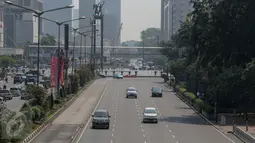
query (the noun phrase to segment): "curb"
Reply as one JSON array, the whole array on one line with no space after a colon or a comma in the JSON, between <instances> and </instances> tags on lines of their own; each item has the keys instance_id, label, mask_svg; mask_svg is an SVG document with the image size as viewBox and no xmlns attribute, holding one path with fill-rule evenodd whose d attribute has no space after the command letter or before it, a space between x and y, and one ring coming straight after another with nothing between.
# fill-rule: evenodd
<instances>
[{"instance_id":1,"label":"curb","mask_svg":"<svg viewBox=\"0 0 255 143\"><path fill-rule=\"evenodd\" d=\"M46 121L40 126L24 139L21 143L28 143L30 142L38 135L49 125L67 108L74 102L77 97L79 97L79 94L89 87L95 80L94 78L93 80L91 80L88 84L75 94L75 96L73 97L65 104L59 109Z\"/></svg>"},{"instance_id":2,"label":"curb","mask_svg":"<svg viewBox=\"0 0 255 143\"><path fill-rule=\"evenodd\" d=\"M216 125L209 120L202 114L196 110L196 109L180 96L176 93L174 92L173 91L174 95L175 95L183 102L187 105L198 115L205 121L208 123L219 132L224 136L230 141L233 143L236 143L234 141L227 137L224 133L225 132L221 132L223 131L221 130L216 126L218 125ZM170 86L165 83L164 82L165 87L170 88L172 88Z\"/></svg>"},{"instance_id":3,"label":"curb","mask_svg":"<svg viewBox=\"0 0 255 143\"><path fill-rule=\"evenodd\" d=\"M76 141L77 137L79 137L82 131L88 122L91 116L88 116L82 124L77 128L76 133L73 137L72 135L70 142L69 140L69 143L74 143ZM97 105L100 100L100 99L103 95L104 91L103 89L101 93L100 91L100 95L97 99L95 103L94 103L92 108L90 112L89 111L89 115L93 114L93 112ZM105 86L104 89L107 88L108 84L110 84L111 80L109 80Z\"/></svg>"}]
</instances>

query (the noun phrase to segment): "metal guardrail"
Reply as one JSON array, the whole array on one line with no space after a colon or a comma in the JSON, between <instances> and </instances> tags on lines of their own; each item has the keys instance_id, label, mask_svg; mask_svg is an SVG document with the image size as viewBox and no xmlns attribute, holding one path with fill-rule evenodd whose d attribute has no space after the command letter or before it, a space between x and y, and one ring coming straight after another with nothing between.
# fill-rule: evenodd
<instances>
[{"instance_id":1,"label":"metal guardrail","mask_svg":"<svg viewBox=\"0 0 255 143\"><path fill-rule=\"evenodd\" d=\"M255 143L255 138L251 135L247 133L237 126L238 125L233 124L233 134L242 140L246 143Z\"/></svg>"}]
</instances>

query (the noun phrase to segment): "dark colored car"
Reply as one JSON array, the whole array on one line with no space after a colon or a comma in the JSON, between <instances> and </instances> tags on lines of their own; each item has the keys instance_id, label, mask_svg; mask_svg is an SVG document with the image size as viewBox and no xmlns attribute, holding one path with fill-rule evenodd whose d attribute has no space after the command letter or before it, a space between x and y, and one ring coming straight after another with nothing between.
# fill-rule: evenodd
<instances>
[{"instance_id":1,"label":"dark colored car","mask_svg":"<svg viewBox=\"0 0 255 143\"><path fill-rule=\"evenodd\" d=\"M15 76L14 79L13 83L15 84L18 83L22 83L23 81L22 76Z\"/></svg>"},{"instance_id":2,"label":"dark colored car","mask_svg":"<svg viewBox=\"0 0 255 143\"><path fill-rule=\"evenodd\" d=\"M152 95L150 96L155 97L162 97L163 95L163 90L159 87L155 87L157 86L151 88L153 89L151 89Z\"/></svg>"},{"instance_id":3,"label":"dark colored car","mask_svg":"<svg viewBox=\"0 0 255 143\"><path fill-rule=\"evenodd\" d=\"M110 123L110 116L108 111L106 110L96 110L92 116L93 117L92 122L92 126L93 130L95 128L104 128L109 129Z\"/></svg>"}]
</instances>

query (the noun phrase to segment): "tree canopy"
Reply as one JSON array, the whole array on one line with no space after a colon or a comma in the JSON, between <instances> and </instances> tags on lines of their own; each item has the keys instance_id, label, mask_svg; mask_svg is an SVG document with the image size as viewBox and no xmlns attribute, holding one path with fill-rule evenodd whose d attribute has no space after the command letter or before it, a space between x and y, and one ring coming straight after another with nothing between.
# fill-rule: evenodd
<instances>
[{"instance_id":1,"label":"tree canopy","mask_svg":"<svg viewBox=\"0 0 255 143\"><path fill-rule=\"evenodd\" d=\"M234 105L239 107L248 106L255 100L254 96L255 86L254 78L255 72L255 48L254 50L255 43L252 42L255 38L253 25L255 25L255 20L253 15L255 11L255 0L242 0L244 1L232 0L217 1L209 0L191 0L194 10L188 14L187 20L181 23L181 27L169 42L163 44L162 54L168 58L170 67L172 73L177 74L181 68L184 68L182 72L185 71L188 79L192 78L197 81L201 81L207 85L207 89L206 94L210 100L215 100L216 95L220 93L220 98L225 104ZM185 63L179 61L182 59Z\"/></svg>"},{"instance_id":2,"label":"tree canopy","mask_svg":"<svg viewBox=\"0 0 255 143\"><path fill-rule=\"evenodd\" d=\"M143 42L144 40L144 46L157 46L159 43L160 36L161 32L162 31L158 28L150 27L152 28L148 28L145 30L141 31L140 37ZM141 41L140 46L142 46L142 42Z\"/></svg>"},{"instance_id":3,"label":"tree canopy","mask_svg":"<svg viewBox=\"0 0 255 143\"><path fill-rule=\"evenodd\" d=\"M8 67L15 64L16 62L16 61L13 57L9 56L0 56L0 63L1 67L5 68L9 68Z\"/></svg>"},{"instance_id":4,"label":"tree canopy","mask_svg":"<svg viewBox=\"0 0 255 143\"><path fill-rule=\"evenodd\" d=\"M54 36L47 34L45 36L41 38L41 45L55 45L56 44L56 40Z\"/></svg>"}]
</instances>

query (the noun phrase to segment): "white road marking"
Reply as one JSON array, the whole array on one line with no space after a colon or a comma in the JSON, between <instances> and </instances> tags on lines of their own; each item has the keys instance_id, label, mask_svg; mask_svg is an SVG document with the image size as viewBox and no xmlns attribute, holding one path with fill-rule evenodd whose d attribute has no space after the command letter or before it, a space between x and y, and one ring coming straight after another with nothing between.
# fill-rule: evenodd
<instances>
[{"instance_id":1,"label":"white road marking","mask_svg":"<svg viewBox=\"0 0 255 143\"><path fill-rule=\"evenodd\" d=\"M147 143L145 140L144 143Z\"/></svg>"},{"instance_id":2,"label":"white road marking","mask_svg":"<svg viewBox=\"0 0 255 143\"><path fill-rule=\"evenodd\" d=\"M112 131L114 132L115 130L113 127Z\"/></svg>"},{"instance_id":3,"label":"white road marking","mask_svg":"<svg viewBox=\"0 0 255 143\"><path fill-rule=\"evenodd\" d=\"M108 88L108 85L112 82L110 81L109 81L106 86L102 94L101 95L101 96L98 101L92 113L94 113L97 109L100 103ZM77 142L81 142L80 141L82 137L82 136L90 123L92 118L90 117L82 131L81 134L80 134L78 139Z\"/></svg>"},{"instance_id":4,"label":"white road marking","mask_svg":"<svg viewBox=\"0 0 255 143\"><path fill-rule=\"evenodd\" d=\"M141 128L144 126L140 125Z\"/></svg>"},{"instance_id":5,"label":"white road marking","mask_svg":"<svg viewBox=\"0 0 255 143\"><path fill-rule=\"evenodd\" d=\"M113 143L113 140L111 140L111 143Z\"/></svg>"},{"instance_id":6,"label":"white road marking","mask_svg":"<svg viewBox=\"0 0 255 143\"><path fill-rule=\"evenodd\" d=\"M173 138L176 138L174 137L176 136L172 135Z\"/></svg>"},{"instance_id":7,"label":"white road marking","mask_svg":"<svg viewBox=\"0 0 255 143\"><path fill-rule=\"evenodd\" d=\"M145 130L141 129L142 132L145 132L143 131Z\"/></svg>"},{"instance_id":8,"label":"white road marking","mask_svg":"<svg viewBox=\"0 0 255 143\"><path fill-rule=\"evenodd\" d=\"M112 134L112 138L114 136L113 132Z\"/></svg>"},{"instance_id":9,"label":"white road marking","mask_svg":"<svg viewBox=\"0 0 255 143\"><path fill-rule=\"evenodd\" d=\"M115 122L116 122L115 118L114 121Z\"/></svg>"},{"instance_id":10,"label":"white road marking","mask_svg":"<svg viewBox=\"0 0 255 143\"><path fill-rule=\"evenodd\" d=\"M116 116L113 117L116 119Z\"/></svg>"},{"instance_id":11,"label":"white road marking","mask_svg":"<svg viewBox=\"0 0 255 143\"><path fill-rule=\"evenodd\" d=\"M168 128L170 126L166 125L164 125Z\"/></svg>"},{"instance_id":12,"label":"white road marking","mask_svg":"<svg viewBox=\"0 0 255 143\"><path fill-rule=\"evenodd\" d=\"M169 132L172 132L170 129Z\"/></svg>"},{"instance_id":13,"label":"white road marking","mask_svg":"<svg viewBox=\"0 0 255 143\"><path fill-rule=\"evenodd\" d=\"M144 139L145 137L145 135L143 134Z\"/></svg>"},{"instance_id":14,"label":"white road marking","mask_svg":"<svg viewBox=\"0 0 255 143\"><path fill-rule=\"evenodd\" d=\"M115 127L115 124L113 124L113 127Z\"/></svg>"},{"instance_id":15,"label":"white road marking","mask_svg":"<svg viewBox=\"0 0 255 143\"><path fill-rule=\"evenodd\" d=\"M175 142L178 143L178 141Z\"/></svg>"}]
</instances>

